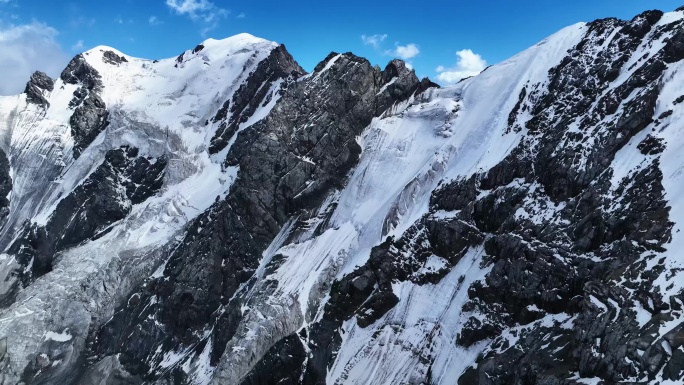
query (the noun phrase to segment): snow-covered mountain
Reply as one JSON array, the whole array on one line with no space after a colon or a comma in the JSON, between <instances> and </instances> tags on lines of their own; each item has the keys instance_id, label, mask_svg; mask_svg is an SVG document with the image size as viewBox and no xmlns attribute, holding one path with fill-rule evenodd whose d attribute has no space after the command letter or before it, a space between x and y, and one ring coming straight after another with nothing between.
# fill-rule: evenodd
<instances>
[{"instance_id":1,"label":"snow-covered mountain","mask_svg":"<svg viewBox=\"0 0 684 385\"><path fill-rule=\"evenodd\" d=\"M684 8L670 13L649 10L630 21L607 19L569 26L520 54L454 86L440 88L394 59L383 70L350 53L330 55L307 75L283 46L245 34L222 40L208 40L175 58L157 61L134 58L108 47L97 47L74 58L57 80L34 73L22 95L0 98L0 384L518 384L681 383L684 373L684 201Z\"/></svg>"}]
</instances>

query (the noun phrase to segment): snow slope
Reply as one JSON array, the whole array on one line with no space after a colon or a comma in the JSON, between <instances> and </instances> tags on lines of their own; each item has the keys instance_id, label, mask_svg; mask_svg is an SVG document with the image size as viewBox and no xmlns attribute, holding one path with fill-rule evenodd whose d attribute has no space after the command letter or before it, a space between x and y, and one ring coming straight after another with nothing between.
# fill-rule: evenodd
<instances>
[{"instance_id":1,"label":"snow slope","mask_svg":"<svg viewBox=\"0 0 684 385\"><path fill-rule=\"evenodd\" d=\"M251 305L251 313L272 314L272 308L301 309L301 314L288 315L279 311L277 316L288 326L273 326L271 318L247 317L238 329L239 338L234 338L222 359L214 383L236 383L244 373L245 357L253 354L255 344L269 346L275 342L273 334L286 336L322 316L325 292L332 278L340 278L366 262L371 250L389 235L400 235L427 211L431 193L440 183L491 168L503 159L524 133L506 133L507 116L524 84L542 82L558 57L579 41L586 27L581 23L561 31L511 59L488 69L480 75L449 88L431 90L396 106L382 117L375 119L358 140L364 150L344 189L321 207L324 212L333 201L336 205L323 234L316 236L313 231L322 220L310 219L307 225L311 230L297 237L288 245L281 244L291 228L285 227L263 256L262 271L275 255L284 255L285 259L275 273L261 278L263 283L255 285L248 297L268 292L268 302ZM479 264L476 251L472 257L454 269L460 273L451 273L435 289L405 284L397 289L402 302L382 320L363 330L350 321L344 324L345 336L338 357L328 376L328 383L367 383L390 384L408 382L416 372L425 372L416 353L420 341L430 340L435 328L452 330L459 325L458 310L463 303L453 299L467 295L468 285L455 284L460 275L467 272L473 280L482 278L482 273L476 273ZM443 374L443 382L447 384L460 369L453 366L452 359L458 359L466 367L473 364L479 349L458 349L446 335L440 343L439 359L432 370ZM412 299L415 293L440 303L435 307L452 316L430 316L424 302ZM424 317L432 318L431 327L418 327L395 334L389 325L409 325ZM406 346L401 349L380 349L382 345L391 343ZM279 282L272 294L267 284L272 280ZM382 331L384 338L368 338ZM384 368L388 372L380 373L372 368Z\"/></svg>"}]
</instances>

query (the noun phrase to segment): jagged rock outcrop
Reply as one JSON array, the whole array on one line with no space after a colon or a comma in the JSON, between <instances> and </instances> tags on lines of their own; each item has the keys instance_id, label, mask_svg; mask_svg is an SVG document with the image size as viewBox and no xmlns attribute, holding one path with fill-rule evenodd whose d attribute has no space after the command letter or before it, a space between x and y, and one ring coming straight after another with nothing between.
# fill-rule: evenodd
<instances>
[{"instance_id":1,"label":"jagged rock outcrop","mask_svg":"<svg viewBox=\"0 0 684 385\"><path fill-rule=\"evenodd\" d=\"M396 240L390 238L373 249L367 263L333 284L321 319L308 329L309 336L290 335L288 346L274 346L266 357L300 357L286 352L309 351L309 357L281 362L304 383L324 384L342 349L344 322L354 318L359 328L367 328L400 303L391 284L408 280L419 285L438 283L473 247L482 246L486 254L481 264L490 268L483 281L474 282L467 290L469 299L461 309L468 316L457 332L456 343L467 349L487 340L494 341L461 377L458 384L565 384L575 378L598 378L611 382L631 380L679 380L684 369L670 341L675 337L662 337L654 330L675 323L680 316L680 294L663 298L653 286L664 270L665 259L660 256L673 234L658 157L667 144L649 135L636 147L647 159L630 177L611 184L615 154L649 125L658 125L673 112L654 115L667 62L679 57L678 37L682 21L659 24L662 12L646 12L629 22L612 19L590 22L583 38L549 74L548 88L540 93L535 83L529 96L525 85L508 119L510 129L520 131L516 126L522 113L532 111L526 126L530 132L503 161L487 171L443 185L432 194L429 212ZM630 74L615 84L637 48L674 31L661 50L631 65ZM643 316L629 308L634 302L652 315L651 321L641 327ZM425 270L428 258L439 258L436 268ZM431 383L429 369L421 383ZM597 55L596 44L605 44Z\"/></svg>"},{"instance_id":2,"label":"jagged rock outcrop","mask_svg":"<svg viewBox=\"0 0 684 385\"><path fill-rule=\"evenodd\" d=\"M66 84L78 85L69 104L70 108L74 110L69 122L75 143L73 149L74 157L78 157L83 150L106 128L109 123L108 118L109 114L103 100L99 95L102 91L103 86L100 74L86 60L83 54L79 54L72 60L61 74L60 79ZM103 57L107 59L107 63L112 61L111 56L106 53Z\"/></svg>"},{"instance_id":3,"label":"jagged rock outcrop","mask_svg":"<svg viewBox=\"0 0 684 385\"><path fill-rule=\"evenodd\" d=\"M302 76L305 72L287 51L284 45L280 45L273 49L266 59L261 61L254 71L240 87L232 97L232 105L230 100L225 101L212 120L213 123L219 123L219 127L211 141L209 149L210 153L216 153L222 150L227 146L230 139L234 137L240 125L246 122L251 118L258 107L268 104L274 95L270 92L274 86L282 87ZM192 50L194 54L203 49L198 47ZM285 79L284 85L279 84Z\"/></svg>"},{"instance_id":4,"label":"jagged rock outcrop","mask_svg":"<svg viewBox=\"0 0 684 385\"><path fill-rule=\"evenodd\" d=\"M108 64L115 65L120 65L120 64L128 62L128 60L123 55L119 55L112 51L108 50L103 53L103 61Z\"/></svg>"},{"instance_id":5,"label":"jagged rock outcrop","mask_svg":"<svg viewBox=\"0 0 684 385\"><path fill-rule=\"evenodd\" d=\"M49 103L45 97L45 94L54 90L54 80L44 73L36 70L32 75L24 91L28 102L37 104L42 106L49 107Z\"/></svg>"},{"instance_id":6,"label":"jagged rock outcrop","mask_svg":"<svg viewBox=\"0 0 684 385\"><path fill-rule=\"evenodd\" d=\"M412 71L402 71L395 87L383 87L391 80L386 74L375 69L366 60L350 54L333 54L321 63L307 79L289 83L267 117L237 136L225 162L226 167L238 167L240 171L228 197L212 206L208 213L199 217L191 226L188 233L191 238L170 257L162 276L145 284L104 328L98 339L103 350L99 354L118 354L125 357L131 367L150 366L144 369L146 375L157 377L159 372L147 358L151 347L162 345L195 347L197 354L208 344L212 347L210 358L211 365L216 365L241 319L238 290L249 282L259 265L261 254L287 221L315 209L330 193L344 184L345 177L358 159L360 148L355 139L372 119L387 110L392 93L407 99L420 83ZM274 73L289 77L292 73L290 61L279 61L286 67ZM272 81L258 71L254 73L265 85ZM179 368L164 376L185 376ZM209 341L199 339L209 330L213 330ZM400 68L403 64L394 63L391 68ZM156 319L156 323L144 322L149 318ZM276 48L277 55L282 55L282 48ZM267 63L280 62L269 57Z\"/></svg>"},{"instance_id":7,"label":"jagged rock outcrop","mask_svg":"<svg viewBox=\"0 0 684 385\"><path fill-rule=\"evenodd\" d=\"M8 215L9 207L9 200L12 189L12 182L10 166L7 156L4 152L0 150L0 220L4 219Z\"/></svg>"},{"instance_id":8,"label":"jagged rock outcrop","mask_svg":"<svg viewBox=\"0 0 684 385\"><path fill-rule=\"evenodd\" d=\"M53 260L60 251L76 245L86 240L100 237L110 230L112 224L124 218L130 213L132 205L141 203L156 193L161 187L167 162L166 157L152 158L138 156L139 149L126 146L118 149L108 151L102 164L80 185L58 203L45 225L27 225L23 235L12 244L8 251L14 255L23 269L20 273L23 285L27 286L30 282L52 270Z\"/></svg>"}]
</instances>

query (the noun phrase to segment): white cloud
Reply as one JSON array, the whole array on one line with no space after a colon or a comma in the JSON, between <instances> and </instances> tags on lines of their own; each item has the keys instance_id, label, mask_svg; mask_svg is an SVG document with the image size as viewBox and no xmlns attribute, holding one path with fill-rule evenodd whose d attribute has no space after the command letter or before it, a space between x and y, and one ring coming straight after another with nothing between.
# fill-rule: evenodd
<instances>
[{"instance_id":1,"label":"white cloud","mask_svg":"<svg viewBox=\"0 0 684 385\"><path fill-rule=\"evenodd\" d=\"M236 18L241 19L242 19L246 18L246 14L243 12L239 14L236 17Z\"/></svg>"},{"instance_id":2,"label":"white cloud","mask_svg":"<svg viewBox=\"0 0 684 385\"><path fill-rule=\"evenodd\" d=\"M218 7L212 2L208 0L166 0L165 2L168 7L176 13L180 15L184 15L189 17L194 21L203 24L202 30L202 34L204 34L218 26L220 20L226 17L231 13L228 10Z\"/></svg>"},{"instance_id":3,"label":"white cloud","mask_svg":"<svg viewBox=\"0 0 684 385\"><path fill-rule=\"evenodd\" d=\"M407 60L413 58L419 54L420 50L416 44L411 43L405 46L397 45L395 50L391 51L392 55L404 60Z\"/></svg>"},{"instance_id":4,"label":"white cloud","mask_svg":"<svg viewBox=\"0 0 684 385\"><path fill-rule=\"evenodd\" d=\"M191 16L196 15L200 13L212 10L215 7L213 3L207 0L166 0L166 5L175 11L180 14L186 14Z\"/></svg>"},{"instance_id":5,"label":"white cloud","mask_svg":"<svg viewBox=\"0 0 684 385\"><path fill-rule=\"evenodd\" d=\"M79 40L70 48L74 51L82 51L84 48L84 42L83 40Z\"/></svg>"},{"instance_id":6,"label":"white cloud","mask_svg":"<svg viewBox=\"0 0 684 385\"><path fill-rule=\"evenodd\" d=\"M458 59L455 67L449 68L442 66L436 67L437 79L446 83L454 83L460 81L461 79L476 75L486 68L487 63L479 54L475 54L471 49L465 49L456 52Z\"/></svg>"},{"instance_id":7,"label":"white cloud","mask_svg":"<svg viewBox=\"0 0 684 385\"><path fill-rule=\"evenodd\" d=\"M364 45L371 46L380 53L384 55L396 57L404 60L408 69L413 69L412 63L407 61L415 57L420 53L420 49L416 44L412 43L403 46L398 43L395 43L395 49L391 50L380 50L383 42L388 38L388 34L377 34L373 35L362 35L361 39Z\"/></svg>"},{"instance_id":8,"label":"white cloud","mask_svg":"<svg viewBox=\"0 0 684 385\"><path fill-rule=\"evenodd\" d=\"M4 52L0 57L0 95L6 95L17 94L23 91L26 83L34 71L40 70L52 77L57 77L67 64L69 59L55 39L58 32L53 28L43 23L33 22L30 24L20 25L0 26L0 52Z\"/></svg>"},{"instance_id":9,"label":"white cloud","mask_svg":"<svg viewBox=\"0 0 684 385\"><path fill-rule=\"evenodd\" d=\"M361 37L362 41L364 45L368 45L374 47L372 48L378 49L383 41L389 36L386 34L376 34L371 36L363 35Z\"/></svg>"},{"instance_id":10,"label":"white cloud","mask_svg":"<svg viewBox=\"0 0 684 385\"><path fill-rule=\"evenodd\" d=\"M158 17L153 15L149 17L148 22L150 25L154 26L162 24L163 22L158 19Z\"/></svg>"}]
</instances>

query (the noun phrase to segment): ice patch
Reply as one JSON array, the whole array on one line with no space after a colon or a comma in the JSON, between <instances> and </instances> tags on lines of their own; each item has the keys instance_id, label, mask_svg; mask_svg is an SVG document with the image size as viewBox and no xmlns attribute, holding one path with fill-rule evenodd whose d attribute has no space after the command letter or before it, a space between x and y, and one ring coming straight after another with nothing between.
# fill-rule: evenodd
<instances>
[{"instance_id":1,"label":"ice patch","mask_svg":"<svg viewBox=\"0 0 684 385\"><path fill-rule=\"evenodd\" d=\"M59 333L51 331L48 331L45 335L45 339L47 340L51 340L59 342L66 342L71 340L72 339L72 335L68 333L67 329L66 328L63 332Z\"/></svg>"}]
</instances>

